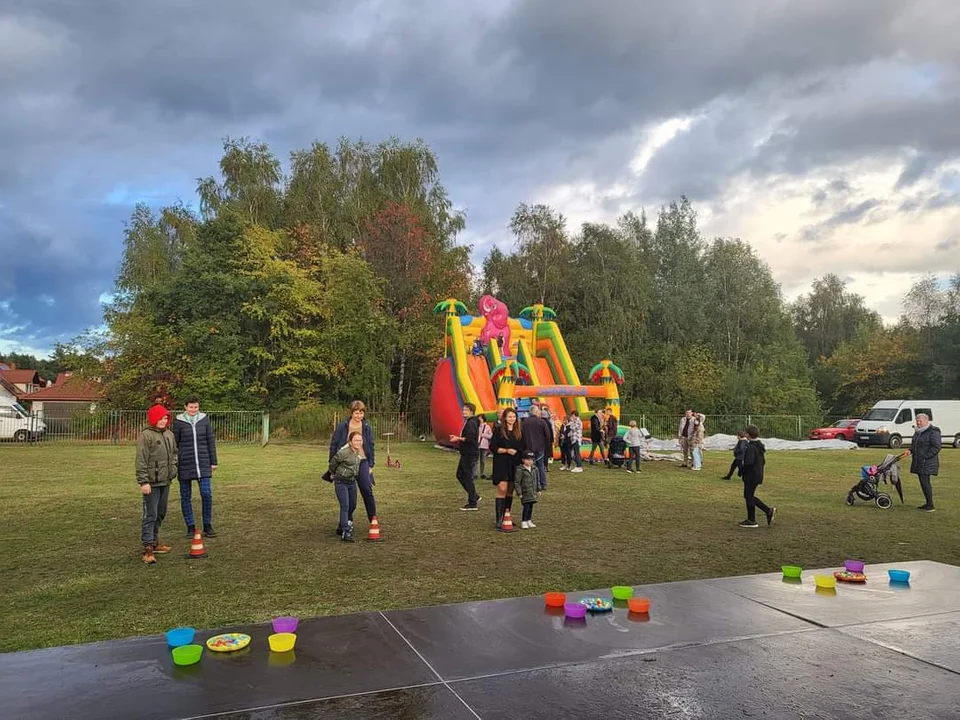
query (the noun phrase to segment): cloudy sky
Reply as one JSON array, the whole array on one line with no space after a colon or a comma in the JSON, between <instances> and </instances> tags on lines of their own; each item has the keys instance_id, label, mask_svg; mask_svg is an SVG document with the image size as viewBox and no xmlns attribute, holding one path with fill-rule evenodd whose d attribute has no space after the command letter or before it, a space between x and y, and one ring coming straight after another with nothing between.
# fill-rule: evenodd
<instances>
[{"instance_id":1,"label":"cloudy sky","mask_svg":"<svg viewBox=\"0 0 960 720\"><path fill-rule=\"evenodd\" d=\"M828 271L840 274L888 319L897 316L903 292L924 272L960 272L960 5L956 0L670 0L494 0L485 2L316 0L157 0L151 3L107 0L0 0L0 350L42 351L100 321L100 297L111 289L122 246L123 223L135 203L194 202L195 178L214 173L224 136L249 135L266 141L282 156L317 139L332 142L343 135L376 141L392 135L424 138L440 155L442 180L469 220L462 242L473 244L478 261L494 243L509 245L508 218L518 202L549 202L572 221L610 219L626 209L655 209L685 193L696 203L705 234L741 237L754 245L791 298Z\"/></svg>"}]
</instances>

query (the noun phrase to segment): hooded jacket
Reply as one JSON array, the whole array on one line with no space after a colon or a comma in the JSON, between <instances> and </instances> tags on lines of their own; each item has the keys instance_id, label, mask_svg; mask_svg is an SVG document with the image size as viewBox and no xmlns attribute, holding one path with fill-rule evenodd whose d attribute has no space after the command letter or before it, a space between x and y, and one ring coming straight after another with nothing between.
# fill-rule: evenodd
<instances>
[{"instance_id":1,"label":"hooded jacket","mask_svg":"<svg viewBox=\"0 0 960 720\"><path fill-rule=\"evenodd\" d=\"M169 485L177 476L177 448L173 433L167 428L160 430L155 426L164 417L169 417L169 413L164 407L157 405L148 410L148 426L142 430L137 441L135 464L136 480L139 485L149 484L157 487Z\"/></svg>"},{"instance_id":2,"label":"hooded jacket","mask_svg":"<svg viewBox=\"0 0 960 720\"><path fill-rule=\"evenodd\" d=\"M915 432L911 444L911 459L910 472L919 475L929 475L934 476L938 475L939 465L939 455L942 444L942 434L939 428L931 424L923 430Z\"/></svg>"},{"instance_id":3,"label":"hooded jacket","mask_svg":"<svg viewBox=\"0 0 960 720\"><path fill-rule=\"evenodd\" d=\"M185 413L181 413L175 419L172 430L177 443L178 453L178 472L180 480L195 480L212 477L212 466L218 464L213 428L208 416L200 412L192 419Z\"/></svg>"},{"instance_id":4,"label":"hooded jacket","mask_svg":"<svg viewBox=\"0 0 960 720\"><path fill-rule=\"evenodd\" d=\"M758 439L751 439L748 443L744 453L742 464L742 476L743 482L758 485L763 484L765 463L765 448L762 442Z\"/></svg>"}]
</instances>

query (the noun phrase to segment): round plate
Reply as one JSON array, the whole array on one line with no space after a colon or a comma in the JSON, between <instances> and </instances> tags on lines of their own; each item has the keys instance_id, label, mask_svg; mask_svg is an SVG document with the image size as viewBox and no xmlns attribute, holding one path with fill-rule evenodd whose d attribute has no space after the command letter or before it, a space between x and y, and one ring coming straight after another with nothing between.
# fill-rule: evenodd
<instances>
[{"instance_id":1,"label":"round plate","mask_svg":"<svg viewBox=\"0 0 960 720\"><path fill-rule=\"evenodd\" d=\"M589 612L607 612L613 610L613 605L612 601L604 598L593 597L591 598L584 598L579 601L582 604L586 606Z\"/></svg>"},{"instance_id":2,"label":"round plate","mask_svg":"<svg viewBox=\"0 0 960 720\"><path fill-rule=\"evenodd\" d=\"M240 633L226 633L209 638L206 642L206 645L209 650L215 652L230 652L242 649L249 645L252 638L248 635Z\"/></svg>"},{"instance_id":3,"label":"round plate","mask_svg":"<svg viewBox=\"0 0 960 720\"><path fill-rule=\"evenodd\" d=\"M866 576L862 573L855 573L848 571L838 571L834 573L834 577L839 581L843 582L862 583L866 582Z\"/></svg>"}]
</instances>

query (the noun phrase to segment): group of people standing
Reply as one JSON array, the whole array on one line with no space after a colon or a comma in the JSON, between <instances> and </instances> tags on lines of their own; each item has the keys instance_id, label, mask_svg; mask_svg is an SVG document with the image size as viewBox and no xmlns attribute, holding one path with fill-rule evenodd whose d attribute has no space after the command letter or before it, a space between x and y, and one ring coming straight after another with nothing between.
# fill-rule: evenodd
<instances>
[{"instance_id":1,"label":"group of people standing","mask_svg":"<svg viewBox=\"0 0 960 720\"><path fill-rule=\"evenodd\" d=\"M156 555L172 552L171 546L160 541L159 532L167 511L170 487L174 479L179 479L181 511L186 525L186 536L191 539L196 531L192 502L193 483L198 482L201 499L201 514L203 533L208 538L217 537L212 522L213 507L212 484L213 470L217 469L217 452L214 431L208 417L199 411L199 399L190 396L184 404L184 412L172 419L172 414L164 405L157 403L147 411L148 424L139 435L136 449L135 474L142 498L142 516L141 525L142 561L146 564L156 564Z\"/></svg>"}]
</instances>

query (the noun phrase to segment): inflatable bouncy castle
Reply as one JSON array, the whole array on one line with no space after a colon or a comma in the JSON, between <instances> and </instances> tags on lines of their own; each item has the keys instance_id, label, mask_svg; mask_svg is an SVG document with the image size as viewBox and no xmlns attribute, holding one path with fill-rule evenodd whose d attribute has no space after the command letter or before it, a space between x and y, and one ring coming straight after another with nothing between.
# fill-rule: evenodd
<instances>
[{"instance_id":1,"label":"inflatable bouncy castle","mask_svg":"<svg viewBox=\"0 0 960 720\"><path fill-rule=\"evenodd\" d=\"M514 406L522 416L532 401L547 405L555 418L574 410L579 412L589 436L589 410L586 398L601 398L605 407L620 417L619 385L624 381L622 371L609 360L603 360L590 370L588 385L581 382L556 322L556 312L539 304L522 309L518 317L510 317L507 305L487 294L480 299L478 315L471 315L464 304L451 297L437 304L433 311L444 316L444 353L435 370L431 395L431 420L434 437L440 445L449 445L448 436L458 434L463 424L462 409L464 403L471 402L481 417L493 421L503 409Z\"/></svg>"}]
</instances>

